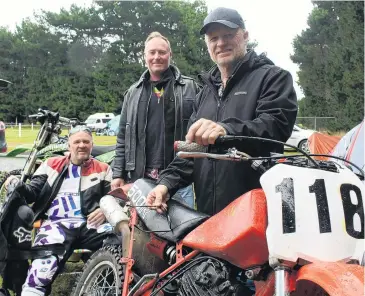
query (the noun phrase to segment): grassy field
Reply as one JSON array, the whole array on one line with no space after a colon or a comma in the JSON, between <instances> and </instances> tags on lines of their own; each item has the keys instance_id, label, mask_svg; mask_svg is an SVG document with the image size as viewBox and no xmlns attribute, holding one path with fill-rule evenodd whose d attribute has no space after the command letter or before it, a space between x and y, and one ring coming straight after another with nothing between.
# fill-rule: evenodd
<instances>
[{"instance_id":1,"label":"grassy field","mask_svg":"<svg viewBox=\"0 0 365 296\"><path fill-rule=\"evenodd\" d=\"M8 152L9 152L18 146L32 146L37 136L39 129L32 130L29 128L23 128L21 132L21 137L19 137L19 132L17 128L7 128L6 131L6 139L8 147ZM116 142L116 136L96 136L94 133L94 145L114 145ZM63 132L63 134L67 134L67 132Z\"/></svg>"}]
</instances>

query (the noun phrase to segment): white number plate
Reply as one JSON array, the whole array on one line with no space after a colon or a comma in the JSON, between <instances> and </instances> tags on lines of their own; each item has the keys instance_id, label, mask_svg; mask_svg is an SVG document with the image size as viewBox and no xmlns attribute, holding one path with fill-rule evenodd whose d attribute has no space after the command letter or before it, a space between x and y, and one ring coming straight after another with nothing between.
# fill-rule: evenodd
<instances>
[{"instance_id":1,"label":"white number plate","mask_svg":"<svg viewBox=\"0 0 365 296\"><path fill-rule=\"evenodd\" d=\"M334 261L351 258L354 254L357 245L360 240L364 244L364 184L348 169L344 167L337 173L282 164L278 164L263 175L260 180L266 195L268 211L268 220L267 237L270 256L276 258L295 262L299 258L311 261L319 260L324 261Z\"/></svg>"}]
</instances>

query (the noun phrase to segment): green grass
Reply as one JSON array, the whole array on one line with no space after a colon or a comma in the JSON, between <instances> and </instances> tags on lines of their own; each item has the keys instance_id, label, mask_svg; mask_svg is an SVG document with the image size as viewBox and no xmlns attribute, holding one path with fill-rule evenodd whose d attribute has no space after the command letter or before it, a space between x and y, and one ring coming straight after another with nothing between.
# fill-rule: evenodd
<instances>
[{"instance_id":1,"label":"green grass","mask_svg":"<svg viewBox=\"0 0 365 296\"><path fill-rule=\"evenodd\" d=\"M32 130L29 128L23 128L21 132L21 137L19 137L19 132L17 128L7 128L6 131L6 139L8 147L8 152L9 152L18 146L32 146L37 136L39 129ZM96 137L94 133L94 145L112 145L116 144L116 136L97 136ZM62 135L67 134L66 130Z\"/></svg>"}]
</instances>

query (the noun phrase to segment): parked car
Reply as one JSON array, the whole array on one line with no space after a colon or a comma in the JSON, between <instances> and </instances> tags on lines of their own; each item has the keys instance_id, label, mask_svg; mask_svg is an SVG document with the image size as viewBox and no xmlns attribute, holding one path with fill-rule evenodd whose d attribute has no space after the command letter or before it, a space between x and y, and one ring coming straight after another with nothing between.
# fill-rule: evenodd
<instances>
[{"instance_id":1,"label":"parked car","mask_svg":"<svg viewBox=\"0 0 365 296\"><path fill-rule=\"evenodd\" d=\"M302 128L301 129L298 125L294 125L293 131L291 136L286 143L297 147L300 149L304 150L305 152L309 152L308 139L308 138L316 131ZM291 149L288 147L284 148L287 149Z\"/></svg>"},{"instance_id":2,"label":"parked car","mask_svg":"<svg viewBox=\"0 0 365 296\"><path fill-rule=\"evenodd\" d=\"M4 122L0 121L0 152L3 153L7 151L7 144L5 134L5 126Z\"/></svg>"}]
</instances>

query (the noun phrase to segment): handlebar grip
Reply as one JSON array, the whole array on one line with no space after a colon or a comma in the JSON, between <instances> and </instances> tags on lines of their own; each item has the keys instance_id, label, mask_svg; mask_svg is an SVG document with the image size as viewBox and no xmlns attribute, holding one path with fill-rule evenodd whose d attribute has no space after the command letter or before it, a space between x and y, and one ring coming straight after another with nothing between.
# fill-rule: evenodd
<instances>
[{"instance_id":1,"label":"handlebar grip","mask_svg":"<svg viewBox=\"0 0 365 296\"><path fill-rule=\"evenodd\" d=\"M28 118L36 118L44 115L42 114L31 114L33 115L28 115Z\"/></svg>"},{"instance_id":2,"label":"handlebar grip","mask_svg":"<svg viewBox=\"0 0 365 296\"><path fill-rule=\"evenodd\" d=\"M71 120L67 118L63 117L60 116L59 119L60 122L67 123L67 124L72 122L71 121Z\"/></svg>"},{"instance_id":3,"label":"handlebar grip","mask_svg":"<svg viewBox=\"0 0 365 296\"><path fill-rule=\"evenodd\" d=\"M207 148L206 146L200 145L196 143L188 143L184 141L175 141L174 146L174 150L177 152L206 152Z\"/></svg>"}]
</instances>

